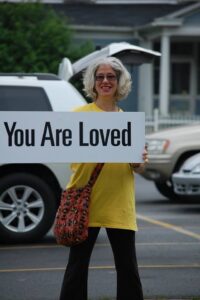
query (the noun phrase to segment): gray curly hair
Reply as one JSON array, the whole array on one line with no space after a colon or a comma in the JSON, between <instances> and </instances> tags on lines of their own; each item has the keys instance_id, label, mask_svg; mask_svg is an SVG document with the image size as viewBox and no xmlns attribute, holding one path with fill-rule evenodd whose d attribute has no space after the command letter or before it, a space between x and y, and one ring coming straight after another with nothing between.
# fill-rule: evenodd
<instances>
[{"instance_id":1,"label":"gray curly hair","mask_svg":"<svg viewBox=\"0 0 200 300\"><path fill-rule=\"evenodd\" d=\"M132 81L131 80L131 76L130 74L120 60L114 57L105 57L107 58L103 58L96 60L88 67L83 75L83 80L84 90L87 96L94 100L96 100L98 95L94 87L95 87L95 75L97 70L100 65L110 65L114 71L115 71L118 78L118 85L116 93L116 100L121 100L127 97L131 90Z\"/></svg>"}]
</instances>

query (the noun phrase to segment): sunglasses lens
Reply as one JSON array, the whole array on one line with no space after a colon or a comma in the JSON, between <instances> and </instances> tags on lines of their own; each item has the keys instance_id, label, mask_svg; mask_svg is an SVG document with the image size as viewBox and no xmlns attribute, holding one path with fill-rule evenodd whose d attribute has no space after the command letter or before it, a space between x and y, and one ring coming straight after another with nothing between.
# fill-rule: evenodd
<instances>
[{"instance_id":1,"label":"sunglasses lens","mask_svg":"<svg viewBox=\"0 0 200 300\"><path fill-rule=\"evenodd\" d=\"M114 81L118 78L114 75L104 75L106 76L102 75L96 75L95 79L97 80L95 81L103 81L105 78L109 81Z\"/></svg>"},{"instance_id":2,"label":"sunglasses lens","mask_svg":"<svg viewBox=\"0 0 200 300\"><path fill-rule=\"evenodd\" d=\"M107 80L110 81L115 81L116 80L116 76L114 75L107 75Z\"/></svg>"},{"instance_id":3,"label":"sunglasses lens","mask_svg":"<svg viewBox=\"0 0 200 300\"><path fill-rule=\"evenodd\" d=\"M96 81L103 81L104 80L104 76L102 75L96 75Z\"/></svg>"}]
</instances>

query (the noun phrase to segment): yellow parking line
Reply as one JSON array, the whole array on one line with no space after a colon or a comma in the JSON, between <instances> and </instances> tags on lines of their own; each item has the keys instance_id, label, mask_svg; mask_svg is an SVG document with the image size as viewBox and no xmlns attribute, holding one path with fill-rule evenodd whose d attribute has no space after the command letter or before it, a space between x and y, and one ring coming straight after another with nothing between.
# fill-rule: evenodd
<instances>
[{"instance_id":1,"label":"yellow parking line","mask_svg":"<svg viewBox=\"0 0 200 300\"><path fill-rule=\"evenodd\" d=\"M27 246L29 245L19 246L4 246L0 247L0 251L10 251L21 250L48 249L66 249L62 246L56 245L44 245L40 244L42 245ZM184 246L199 245L200 243L200 241L197 241L193 242L137 242L136 245L139 246L170 246L170 245L174 246L179 245L177 246L184 245ZM98 243L98 241L95 245L95 247L110 247L110 244L108 243Z\"/></svg>"},{"instance_id":2,"label":"yellow parking line","mask_svg":"<svg viewBox=\"0 0 200 300\"><path fill-rule=\"evenodd\" d=\"M180 265L174 264L164 264L160 265L139 265L139 268L200 268L200 264L186 264L188 265L184 264ZM104 269L115 269L115 267L113 266L92 266L90 267L88 268L90 269L94 269L96 270L101 269L99 270Z\"/></svg>"},{"instance_id":3,"label":"yellow parking line","mask_svg":"<svg viewBox=\"0 0 200 300\"><path fill-rule=\"evenodd\" d=\"M52 268L25 268L7 269L0 269L0 273L8 273L27 272L37 272L56 271L63 271L66 269L63 267L56 267ZM149 269L160 268L174 269L174 268L178 269L179 268L200 268L200 264L184 264L180 265L176 264L164 264L160 265L139 265L139 268ZM115 266L90 266L89 269L92 270L115 270Z\"/></svg>"},{"instance_id":4,"label":"yellow parking line","mask_svg":"<svg viewBox=\"0 0 200 300\"><path fill-rule=\"evenodd\" d=\"M12 246L4 246L0 247L0 250L24 250L31 249L29 250L36 249L50 249L59 248L59 246L55 244L51 245L46 245L42 244L44 245L29 245L31 246L27 245L14 246L10 245ZM61 246L60 247L61 249Z\"/></svg>"},{"instance_id":5,"label":"yellow parking line","mask_svg":"<svg viewBox=\"0 0 200 300\"><path fill-rule=\"evenodd\" d=\"M22 268L16 269L18 268L14 269L0 269L0 273L8 273L23 272L36 272L41 271L39 272L48 271L62 271L66 269L62 267L59 268Z\"/></svg>"},{"instance_id":6,"label":"yellow parking line","mask_svg":"<svg viewBox=\"0 0 200 300\"><path fill-rule=\"evenodd\" d=\"M200 240L200 234L195 233L191 231L185 229L179 226L178 226L164 222L148 217L138 214L137 213L137 218L144 221L169 229L183 234L189 236L198 240Z\"/></svg>"},{"instance_id":7,"label":"yellow parking line","mask_svg":"<svg viewBox=\"0 0 200 300\"><path fill-rule=\"evenodd\" d=\"M139 242L135 244L138 246L171 246L169 245L174 246L184 246L182 245L187 246L196 245L200 245L200 241L194 242Z\"/></svg>"}]
</instances>

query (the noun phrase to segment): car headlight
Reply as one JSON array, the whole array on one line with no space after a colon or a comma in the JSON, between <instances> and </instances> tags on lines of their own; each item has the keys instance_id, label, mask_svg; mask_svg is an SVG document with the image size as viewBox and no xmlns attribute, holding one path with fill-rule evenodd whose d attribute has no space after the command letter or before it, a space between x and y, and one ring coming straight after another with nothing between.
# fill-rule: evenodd
<instances>
[{"instance_id":1,"label":"car headlight","mask_svg":"<svg viewBox=\"0 0 200 300\"><path fill-rule=\"evenodd\" d=\"M191 172L193 173L191 174L200 174L200 164L197 165L193 168Z\"/></svg>"},{"instance_id":2,"label":"car headlight","mask_svg":"<svg viewBox=\"0 0 200 300\"><path fill-rule=\"evenodd\" d=\"M147 139L146 141L148 148L148 152L151 156L152 153L153 155L156 154L162 154L166 152L164 151L166 151L168 147L170 142L168 141L170 140L164 139Z\"/></svg>"}]
</instances>

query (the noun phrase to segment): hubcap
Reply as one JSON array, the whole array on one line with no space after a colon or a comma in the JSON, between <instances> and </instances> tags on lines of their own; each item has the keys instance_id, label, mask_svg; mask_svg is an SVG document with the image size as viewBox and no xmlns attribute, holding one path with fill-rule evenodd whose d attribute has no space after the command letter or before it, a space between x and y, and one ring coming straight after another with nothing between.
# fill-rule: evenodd
<instances>
[{"instance_id":1,"label":"hubcap","mask_svg":"<svg viewBox=\"0 0 200 300\"><path fill-rule=\"evenodd\" d=\"M2 225L6 228L11 231L20 233L27 232L36 228L42 219L44 214L44 202L40 194L34 189L29 186L22 185L18 185L10 188L6 190L0 197L0 221Z\"/></svg>"}]
</instances>

